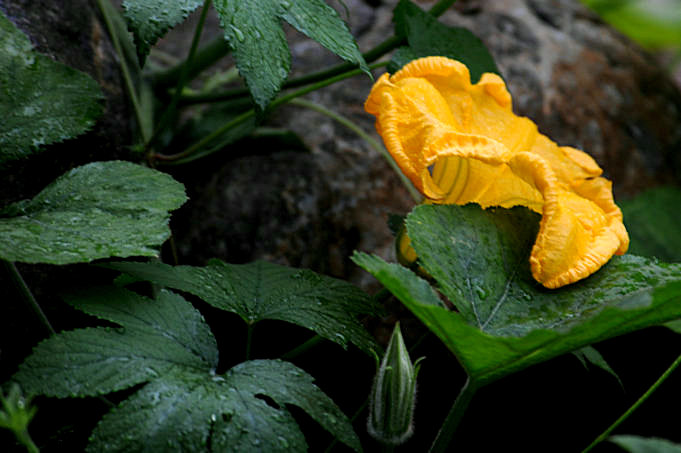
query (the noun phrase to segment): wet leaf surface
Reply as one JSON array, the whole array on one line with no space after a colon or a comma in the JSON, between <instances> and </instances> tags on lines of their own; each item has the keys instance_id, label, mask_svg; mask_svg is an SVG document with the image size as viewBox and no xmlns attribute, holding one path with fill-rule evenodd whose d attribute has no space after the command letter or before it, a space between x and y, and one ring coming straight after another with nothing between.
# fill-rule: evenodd
<instances>
[{"instance_id":1,"label":"wet leaf surface","mask_svg":"<svg viewBox=\"0 0 681 453\"><path fill-rule=\"evenodd\" d=\"M53 60L35 51L27 36L17 28L0 11L0 119L0 166L5 162L26 157L39 151L41 146L65 140L76 136L90 129L102 112L101 102L103 95L97 82L88 75Z\"/></svg>"},{"instance_id":2,"label":"wet leaf surface","mask_svg":"<svg viewBox=\"0 0 681 453\"><path fill-rule=\"evenodd\" d=\"M257 106L263 110L280 89L290 70L291 56L280 21L285 21L299 31L322 45L348 62L356 63L368 74L368 69L354 39L345 24L336 11L321 0L239 0L235 1L215 0L214 5L218 13L225 36L233 50L239 72L246 82Z\"/></svg>"},{"instance_id":3,"label":"wet leaf surface","mask_svg":"<svg viewBox=\"0 0 681 453\"><path fill-rule=\"evenodd\" d=\"M527 259L537 226L538 216L524 208L483 210L476 206L430 206L418 206L407 218L407 228L421 265L438 284L434 287L407 269L365 254L356 254L353 260L377 278L428 326L454 352L470 376L482 382L494 380L530 365L602 340L681 317L681 265L662 263L636 256L615 257L597 273L582 281L556 290L546 290L532 279ZM436 287L458 310L447 309L436 292Z\"/></svg>"},{"instance_id":4,"label":"wet leaf surface","mask_svg":"<svg viewBox=\"0 0 681 453\"><path fill-rule=\"evenodd\" d=\"M163 173L135 164L119 161L91 163L74 169L61 176L32 199L12 204L0 211L0 258L10 261L33 263L65 264L90 261L101 258L139 256L158 256L158 248L170 235L168 224L171 210L178 209L186 200L183 185Z\"/></svg>"},{"instance_id":5,"label":"wet leaf surface","mask_svg":"<svg viewBox=\"0 0 681 453\"><path fill-rule=\"evenodd\" d=\"M13 378L29 393L60 397L99 395L141 384L145 385L102 418L91 436L88 451L124 452L133 451L269 451L273 452L306 451L305 438L285 405L297 405L329 432L356 451L361 451L360 443L349 421L336 405L313 382L313 377L291 363L278 360L258 360L243 362L221 375L214 374L218 359L216 342L201 314L180 296L163 290L155 301L118 287L103 287L68 295L67 302L82 311L118 324L118 328L90 328L60 333L38 345Z\"/></svg>"},{"instance_id":6,"label":"wet leaf surface","mask_svg":"<svg viewBox=\"0 0 681 453\"><path fill-rule=\"evenodd\" d=\"M111 263L106 266L126 273L134 277L151 281L160 285L194 294L215 307L238 314L250 325L265 319L286 321L312 330L321 336L344 347L352 343L367 353L380 348L358 320L359 316L376 313L377 308L369 297L356 287L346 282L317 274L308 270L291 268L260 261L243 265L229 264L214 259L206 267L172 266L160 263Z\"/></svg>"}]
</instances>

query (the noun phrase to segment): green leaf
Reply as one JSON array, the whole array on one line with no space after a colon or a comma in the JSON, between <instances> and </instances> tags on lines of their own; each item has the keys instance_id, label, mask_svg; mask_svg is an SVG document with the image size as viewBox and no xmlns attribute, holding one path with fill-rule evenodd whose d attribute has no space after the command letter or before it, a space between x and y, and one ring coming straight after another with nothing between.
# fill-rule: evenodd
<instances>
[{"instance_id":1,"label":"green leaf","mask_svg":"<svg viewBox=\"0 0 681 453\"><path fill-rule=\"evenodd\" d=\"M409 45L409 49L398 49L396 56L392 61L390 69L397 69L414 59L429 56L443 56L457 60L465 64L469 70L472 83L476 83L484 72L500 74L493 58L480 39L464 28L454 27L449 27L439 22L436 18L424 11L408 0L400 0L394 12L394 19L396 34L406 37Z\"/></svg>"},{"instance_id":2,"label":"green leaf","mask_svg":"<svg viewBox=\"0 0 681 453\"><path fill-rule=\"evenodd\" d=\"M186 199L183 186L166 174L128 162L110 161L91 163L74 169L61 176L32 199L12 204L0 211L0 258L10 261L37 263L64 264L89 261L106 257L156 256L159 252L155 249L171 235L168 227L169 211L180 207Z\"/></svg>"},{"instance_id":3,"label":"green leaf","mask_svg":"<svg viewBox=\"0 0 681 453\"><path fill-rule=\"evenodd\" d=\"M200 313L180 296L167 291L161 291L158 300L151 300L120 288L109 287L88 290L68 297L68 301L78 309L117 324L122 328L90 328L61 333L39 344L14 377L28 392L60 397L98 395L146 383L142 388L102 418L91 436L89 451L202 451L209 445L216 451L306 451L306 443L295 421L286 408L288 404L300 407L332 434L357 451L361 450L359 441L348 420L335 404L313 384L313 378L292 364L275 360L252 361L239 364L223 375L214 374L218 359L215 340ZM268 403L265 397L271 398L275 404Z\"/></svg>"},{"instance_id":4,"label":"green leaf","mask_svg":"<svg viewBox=\"0 0 681 453\"><path fill-rule=\"evenodd\" d=\"M319 43L345 60L357 64L369 75L369 70L349 30L336 11L321 0L215 0L214 4L219 16L226 38L233 50L238 70L245 80L258 107L264 109L280 89L290 70L291 57L285 35L281 27L282 19L287 22L299 31Z\"/></svg>"},{"instance_id":5,"label":"green leaf","mask_svg":"<svg viewBox=\"0 0 681 453\"><path fill-rule=\"evenodd\" d=\"M582 281L556 290L545 289L532 279L527 258L537 229L538 216L524 208L483 210L475 205L426 206L418 206L407 218L407 229L421 266L438 282L438 288L459 311L449 311L429 284L407 269L364 254L357 254L352 258L385 285L451 349L471 377L481 383L489 382L531 365L602 340L681 317L681 265L660 263L636 256L615 257L597 273Z\"/></svg>"},{"instance_id":6,"label":"green leaf","mask_svg":"<svg viewBox=\"0 0 681 453\"><path fill-rule=\"evenodd\" d=\"M202 451L210 444L210 451L261 452L307 451L307 445L295 421L285 405L290 404L300 407L331 433L356 451L361 451L360 443L346 417L330 399L314 384L311 376L292 364L277 360L258 360L240 363L222 376L211 376L188 373L171 373L149 384L104 417L94 431L87 451L138 451L143 444L145 451ZM267 404L263 396L271 397L276 405Z\"/></svg>"},{"instance_id":7,"label":"green leaf","mask_svg":"<svg viewBox=\"0 0 681 453\"><path fill-rule=\"evenodd\" d=\"M27 36L17 28L0 11L0 92L0 119L0 165L6 162L26 157L38 151L41 146L65 140L76 136L90 129L102 112L101 100L103 96L98 83L87 75L35 52Z\"/></svg>"},{"instance_id":8,"label":"green leaf","mask_svg":"<svg viewBox=\"0 0 681 453\"><path fill-rule=\"evenodd\" d=\"M664 324L664 326L676 333L681 334L681 319L673 321Z\"/></svg>"},{"instance_id":9,"label":"green leaf","mask_svg":"<svg viewBox=\"0 0 681 453\"><path fill-rule=\"evenodd\" d=\"M216 343L202 316L181 297L163 290L157 300L150 300L124 289L113 287L93 289L69 296L67 301L82 311L120 325L121 329L105 328L90 328L64 332L43 341L22 365L14 378L29 392L58 397L100 395L127 388L165 375L179 366L208 373L216 367L218 358Z\"/></svg>"},{"instance_id":10,"label":"green leaf","mask_svg":"<svg viewBox=\"0 0 681 453\"><path fill-rule=\"evenodd\" d=\"M681 204L681 189L674 187L656 188L644 192L632 199L623 201L619 204L623 212L625 225L630 236L631 241L629 249L629 253L650 257L654 257L669 262L681 262L681 216L681 212L678 208Z\"/></svg>"},{"instance_id":11,"label":"green leaf","mask_svg":"<svg viewBox=\"0 0 681 453\"><path fill-rule=\"evenodd\" d=\"M170 29L182 22L204 2L200 0L124 0L123 6L129 27L133 34L140 64L143 65L151 47Z\"/></svg>"},{"instance_id":12,"label":"green leaf","mask_svg":"<svg viewBox=\"0 0 681 453\"><path fill-rule=\"evenodd\" d=\"M358 316L376 313L376 307L368 296L354 286L346 282L317 274L308 270L291 268L260 261L243 265L227 264L218 260L212 260L206 267L172 266L161 263L140 263L130 262L110 263L105 266L163 286L187 292L197 296L217 308L238 314L250 325L265 319L286 321L313 330L319 335L346 348L349 341L367 353L380 349L358 320Z\"/></svg>"},{"instance_id":13,"label":"green leaf","mask_svg":"<svg viewBox=\"0 0 681 453\"><path fill-rule=\"evenodd\" d=\"M609 437L609 441L616 444L628 452L633 453L681 453L681 445L673 443L669 440L657 438L648 438L631 435L617 435Z\"/></svg>"},{"instance_id":14,"label":"green leaf","mask_svg":"<svg viewBox=\"0 0 681 453\"><path fill-rule=\"evenodd\" d=\"M392 56L390 61L386 69L389 73L393 74L410 62L419 58L423 56L416 53L411 47L404 46L396 49Z\"/></svg>"},{"instance_id":15,"label":"green leaf","mask_svg":"<svg viewBox=\"0 0 681 453\"><path fill-rule=\"evenodd\" d=\"M587 346L572 352L586 368L588 362L608 373L617 380L621 387L623 387L623 383L617 374L598 351L594 348L590 346Z\"/></svg>"}]
</instances>

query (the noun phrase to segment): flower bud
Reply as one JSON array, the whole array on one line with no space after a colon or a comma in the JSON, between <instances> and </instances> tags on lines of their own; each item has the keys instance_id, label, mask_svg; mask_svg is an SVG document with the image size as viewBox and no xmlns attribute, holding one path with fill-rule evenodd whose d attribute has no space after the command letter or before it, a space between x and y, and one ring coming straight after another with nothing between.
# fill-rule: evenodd
<instances>
[{"instance_id":1,"label":"flower bud","mask_svg":"<svg viewBox=\"0 0 681 453\"><path fill-rule=\"evenodd\" d=\"M415 367L411 361L400 331L399 323L397 323L384 356L377 371L370 397L369 417L367 427L370 435L384 444L398 445L406 441L413 434L413 414L415 403L416 379L418 372L418 359Z\"/></svg>"}]
</instances>

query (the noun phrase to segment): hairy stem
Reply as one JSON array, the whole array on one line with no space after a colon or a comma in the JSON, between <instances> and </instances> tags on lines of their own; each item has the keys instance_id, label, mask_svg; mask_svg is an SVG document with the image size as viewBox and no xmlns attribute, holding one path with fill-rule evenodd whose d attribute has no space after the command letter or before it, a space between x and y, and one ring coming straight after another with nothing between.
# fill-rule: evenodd
<instances>
[{"instance_id":1,"label":"hairy stem","mask_svg":"<svg viewBox=\"0 0 681 453\"><path fill-rule=\"evenodd\" d=\"M297 357L306 352L323 341L325 339L319 335L315 335L303 343L288 352L279 357L283 360L289 361Z\"/></svg>"},{"instance_id":2,"label":"hairy stem","mask_svg":"<svg viewBox=\"0 0 681 453\"><path fill-rule=\"evenodd\" d=\"M47 331L52 335L56 333L34 296L26 284L15 264L12 262L0 260L10 276L10 278L19 292L23 300L38 318Z\"/></svg>"},{"instance_id":3,"label":"hairy stem","mask_svg":"<svg viewBox=\"0 0 681 453\"><path fill-rule=\"evenodd\" d=\"M251 356L252 344L253 331L255 326L255 324L251 323L248 324L247 337L245 359L246 361L250 360Z\"/></svg>"},{"instance_id":4,"label":"hairy stem","mask_svg":"<svg viewBox=\"0 0 681 453\"><path fill-rule=\"evenodd\" d=\"M469 377L461 390L440 429L429 451L431 453L443 453L448 451L448 447L455 433L457 427L478 388L475 382Z\"/></svg>"},{"instance_id":5,"label":"hairy stem","mask_svg":"<svg viewBox=\"0 0 681 453\"><path fill-rule=\"evenodd\" d=\"M637 401L614 422L589 445L581 453L585 453L589 451L598 444L607 439L611 433L639 407L669 376L681 363L681 356L680 354L667 369Z\"/></svg>"},{"instance_id":6,"label":"hairy stem","mask_svg":"<svg viewBox=\"0 0 681 453\"><path fill-rule=\"evenodd\" d=\"M292 99L291 104L311 109L328 117L348 128L361 138L373 149L385 158L388 163L400 178L403 184L416 203L422 202L422 197L409 180L400 169L396 162L384 146L363 130L355 123L349 119L335 112L330 110L323 106L303 99Z\"/></svg>"}]
</instances>

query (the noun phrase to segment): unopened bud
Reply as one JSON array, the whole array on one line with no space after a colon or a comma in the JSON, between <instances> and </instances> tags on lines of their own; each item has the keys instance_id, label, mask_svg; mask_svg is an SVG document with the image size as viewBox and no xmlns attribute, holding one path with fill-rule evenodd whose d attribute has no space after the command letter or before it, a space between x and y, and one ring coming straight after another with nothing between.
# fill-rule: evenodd
<instances>
[{"instance_id":1,"label":"unopened bud","mask_svg":"<svg viewBox=\"0 0 681 453\"><path fill-rule=\"evenodd\" d=\"M395 327L387 349L378 369L371 392L368 425L368 431L370 435L385 444L397 445L406 441L413 434L413 414L415 403L416 381L419 365L417 360L416 365L412 364L399 327L399 322Z\"/></svg>"}]
</instances>

